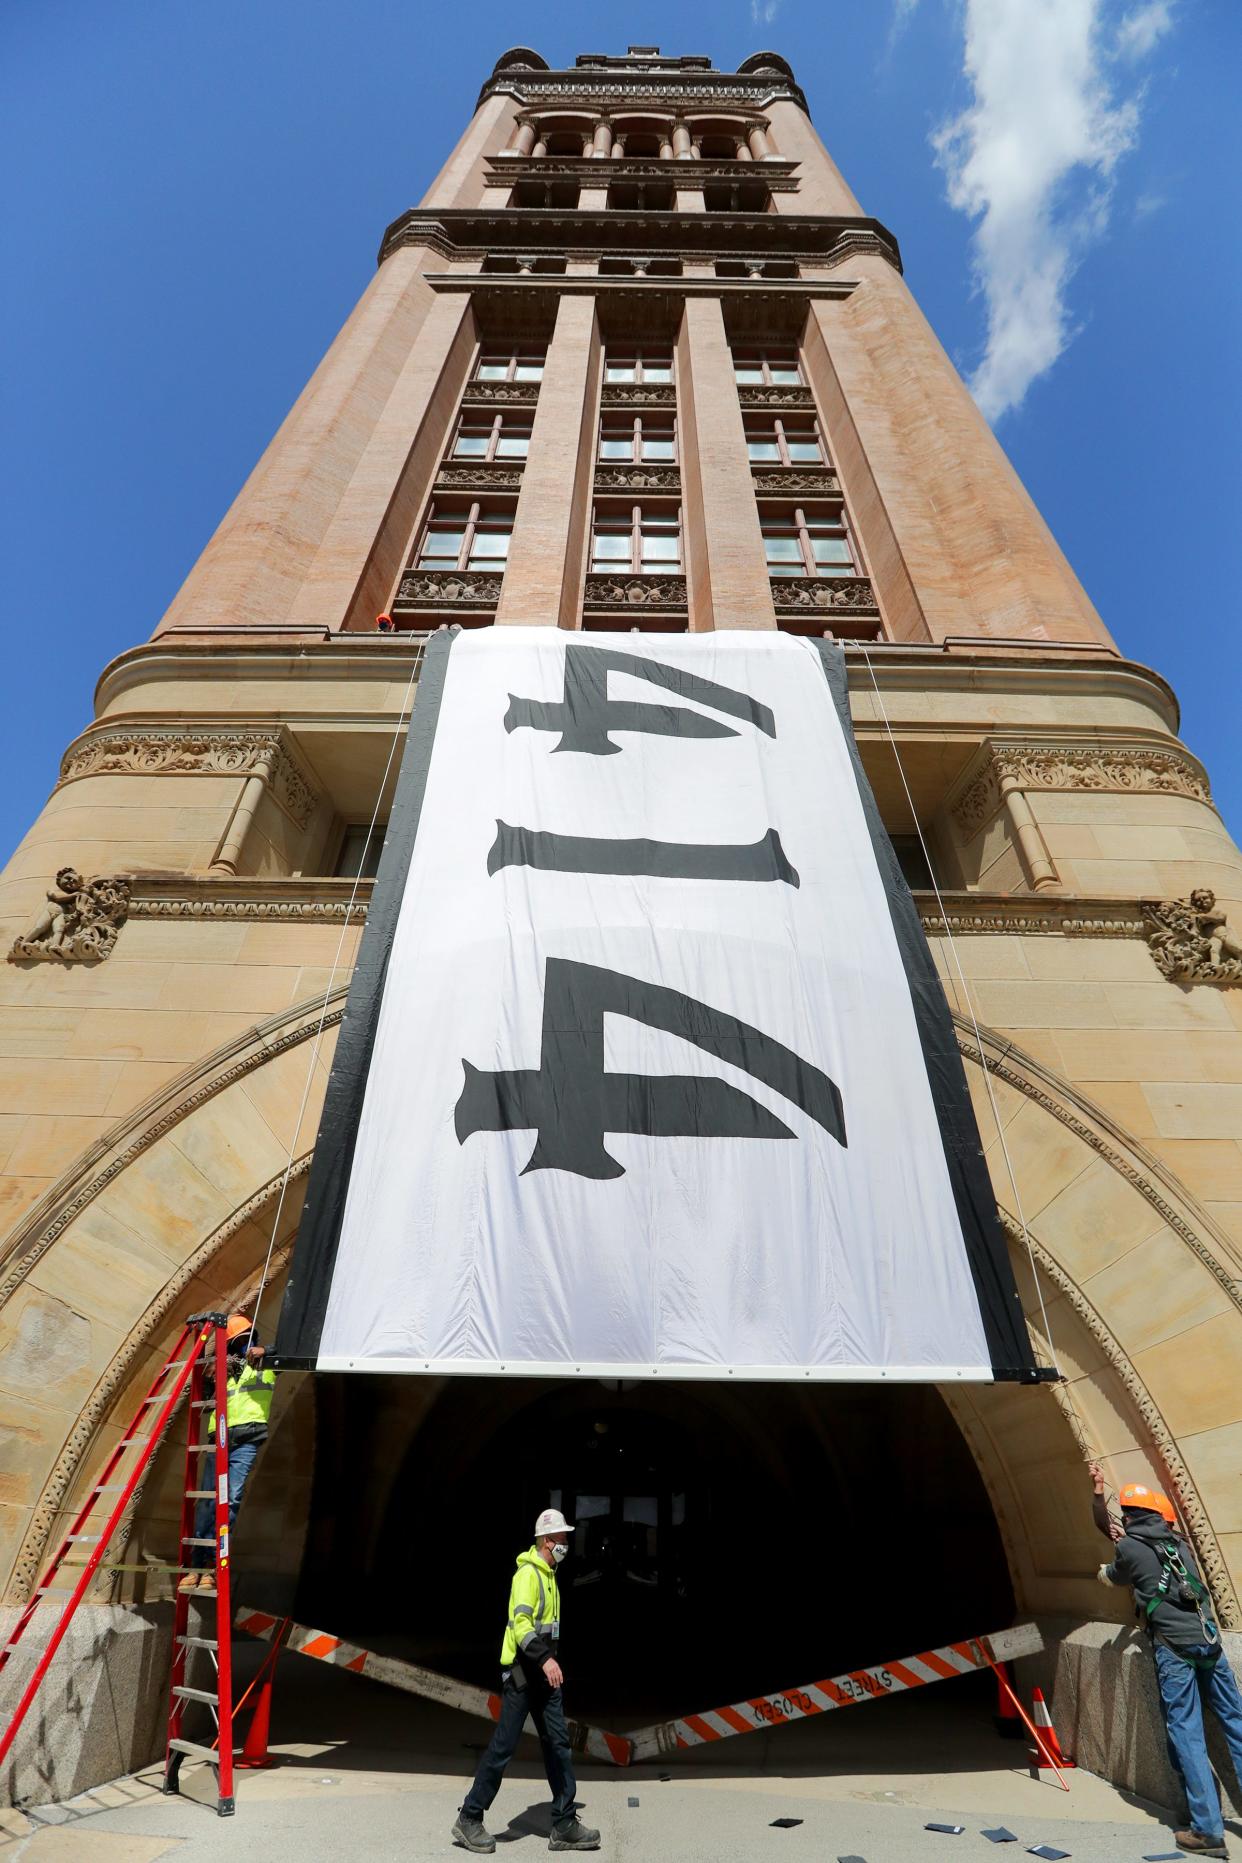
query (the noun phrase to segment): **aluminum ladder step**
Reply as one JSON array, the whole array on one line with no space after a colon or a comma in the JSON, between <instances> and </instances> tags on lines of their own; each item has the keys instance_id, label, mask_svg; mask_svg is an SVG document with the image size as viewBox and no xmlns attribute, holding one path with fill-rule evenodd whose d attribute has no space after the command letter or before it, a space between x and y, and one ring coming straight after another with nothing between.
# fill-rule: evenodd
<instances>
[{"instance_id":1,"label":"aluminum ladder step","mask_svg":"<svg viewBox=\"0 0 1242 1863\"><path fill-rule=\"evenodd\" d=\"M214 1692L183 1684L173 1685L172 1694L184 1700L204 1703L215 1709L218 1705L218 1695Z\"/></svg>"},{"instance_id":2,"label":"aluminum ladder step","mask_svg":"<svg viewBox=\"0 0 1242 1863\"><path fill-rule=\"evenodd\" d=\"M213 1765L217 1765L219 1761L219 1751L181 1738L175 1738L168 1742L170 1749L188 1756L204 1760Z\"/></svg>"}]
</instances>

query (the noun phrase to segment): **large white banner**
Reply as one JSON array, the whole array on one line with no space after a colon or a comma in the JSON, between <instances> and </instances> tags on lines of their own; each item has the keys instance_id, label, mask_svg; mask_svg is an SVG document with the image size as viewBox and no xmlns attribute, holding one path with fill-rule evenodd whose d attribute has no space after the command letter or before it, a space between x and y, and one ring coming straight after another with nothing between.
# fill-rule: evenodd
<instances>
[{"instance_id":1,"label":"large white banner","mask_svg":"<svg viewBox=\"0 0 1242 1863\"><path fill-rule=\"evenodd\" d=\"M1028 1375L1031 1361L942 997L856 758L839 651L782 634L582 635L541 627L457 632L433 642L322 1126L278 1349L326 1369L645 1377L972 1379Z\"/></svg>"}]
</instances>

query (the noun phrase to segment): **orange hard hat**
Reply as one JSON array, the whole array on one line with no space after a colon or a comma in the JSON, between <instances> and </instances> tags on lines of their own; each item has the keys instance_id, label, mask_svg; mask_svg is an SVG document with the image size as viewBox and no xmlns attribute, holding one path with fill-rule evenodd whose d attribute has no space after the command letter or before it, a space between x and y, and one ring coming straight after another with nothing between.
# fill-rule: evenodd
<instances>
[{"instance_id":1,"label":"orange hard hat","mask_svg":"<svg viewBox=\"0 0 1242 1863\"><path fill-rule=\"evenodd\" d=\"M253 1322L242 1313L236 1312L229 1316L226 1327L226 1337L230 1341L244 1334L251 1332Z\"/></svg>"},{"instance_id":2,"label":"orange hard hat","mask_svg":"<svg viewBox=\"0 0 1242 1863\"><path fill-rule=\"evenodd\" d=\"M1119 1501L1122 1508L1142 1509L1157 1512L1172 1526L1176 1524L1176 1514L1172 1504L1163 1492L1141 1483L1128 1483L1120 1490Z\"/></svg>"}]
</instances>

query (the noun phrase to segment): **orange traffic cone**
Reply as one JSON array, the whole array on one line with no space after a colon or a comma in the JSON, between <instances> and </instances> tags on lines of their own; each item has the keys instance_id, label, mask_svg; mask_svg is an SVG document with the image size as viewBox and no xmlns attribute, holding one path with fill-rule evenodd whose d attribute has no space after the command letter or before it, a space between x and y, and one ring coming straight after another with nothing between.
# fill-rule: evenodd
<instances>
[{"instance_id":1,"label":"orange traffic cone","mask_svg":"<svg viewBox=\"0 0 1242 1863\"><path fill-rule=\"evenodd\" d=\"M274 1670L273 1663L263 1679L241 1754L235 1762L238 1769L258 1769L273 1766L278 1762L268 1753L271 1701Z\"/></svg>"},{"instance_id":2,"label":"orange traffic cone","mask_svg":"<svg viewBox=\"0 0 1242 1863\"><path fill-rule=\"evenodd\" d=\"M1012 1674L1010 1665L1003 1663L998 1666L997 1683L997 1704L993 1722L999 1736L1009 1739L1022 1739L1025 1733L1012 1690Z\"/></svg>"},{"instance_id":3,"label":"orange traffic cone","mask_svg":"<svg viewBox=\"0 0 1242 1863\"><path fill-rule=\"evenodd\" d=\"M1062 1752L1042 1690L1038 1686L1033 1689L1032 1720L1047 1750L1047 1754L1038 1746L1028 1750L1033 1769L1071 1769L1076 1763Z\"/></svg>"}]
</instances>

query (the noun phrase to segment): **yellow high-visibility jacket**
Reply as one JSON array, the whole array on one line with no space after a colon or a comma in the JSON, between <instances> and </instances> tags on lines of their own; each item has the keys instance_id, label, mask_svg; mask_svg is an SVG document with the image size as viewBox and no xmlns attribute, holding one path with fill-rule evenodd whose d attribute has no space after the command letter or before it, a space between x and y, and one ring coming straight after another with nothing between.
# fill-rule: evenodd
<instances>
[{"instance_id":1,"label":"yellow high-visibility jacket","mask_svg":"<svg viewBox=\"0 0 1242 1863\"><path fill-rule=\"evenodd\" d=\"M555 1653L560 1631L560 1602L555 1570L533 1547L519 1554L510 1593L508 1620L501 1650L501 1667L511 1668L520 1655L526 1661L539 1665Z\"/></svg>"},{"instance_id":2,"label":"yellow high-visibility jacket","mask_svg":"<svg viewBox=\"0 0 1242 1863\"><path fill-rule=\"evenodd\" d=\"M226 1387L226 1416L230 1431L244 1425L268 1425L275 1384L275 1372L246 1364L237 1376L229 1375ZM214 1436L216 1428L216 1413L213 1409L210 1416L209 1433Z\"/></svg>"}]
</instances>

